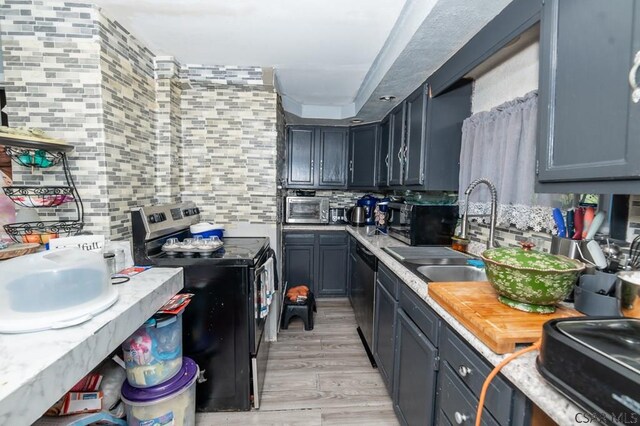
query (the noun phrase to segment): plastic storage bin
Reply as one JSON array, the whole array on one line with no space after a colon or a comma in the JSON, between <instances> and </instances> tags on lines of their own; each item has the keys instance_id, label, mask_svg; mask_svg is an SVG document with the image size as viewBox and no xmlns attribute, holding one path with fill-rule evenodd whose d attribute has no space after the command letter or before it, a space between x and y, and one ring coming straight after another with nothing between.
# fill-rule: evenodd
<instances>
[{"instance_id":1,"label":"plastic storage bin","mask_svg":"<svg viewBox=\"0 0 640 426\"><path fill-rule=\"evenodd\" d=\"M177 374L182 366L182 314L175 315L167 314L157 314L147 321L131 336L122 344L126 369L127 380L133 387L146 388L158 385L168 380Z\"/></svg>"},{"instance_id":2,"label":"plastic storage bin","mask_svg":"<svg viewBox=\"0 0 640 426\"><path fill-rule=\"evenodd\" d=\"M190 226L190 231L193 236L201 235L204 238L210 237L217 236L221 239L223 238L224 230L223 225L217 225L207 222L202 222Z\"/></svg>"},{"instance_id":3,"label":"plastic storage bin","mask_svg":"<svg viewBox=\"0 0 640 426\"><path fill-rule=\"evenodd\" d=\"M160 385L143 389L133 387L127 381L123 384L121 393L127 417L127 422L129 426L152 425L195 426L196 383L199 373L199 369L196 363L189 358L185 357L179 373L168 381Z\"/></svg>"},{"instance_id":4,"label":"plastic storage bin","mask_svg":"<svg viewBox=\"0 0 640 426\"><path fill-rule=\"evenodd\" d=\"M118 291L111 285L102 254L73 248L50 251L44 251L0 262L0 303L0 333L18 333L65 327L82 323L113 305L118 300Z\"/></svg>"}]
</instances>

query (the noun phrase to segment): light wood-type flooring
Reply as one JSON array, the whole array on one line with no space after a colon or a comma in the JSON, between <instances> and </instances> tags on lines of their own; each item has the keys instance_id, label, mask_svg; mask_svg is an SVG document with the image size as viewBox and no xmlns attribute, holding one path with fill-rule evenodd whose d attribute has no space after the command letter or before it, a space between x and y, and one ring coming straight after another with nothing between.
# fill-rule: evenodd
<instances>
[{"instance_id":1,"label":"light wood-type flooring","mask_svg":"<svg viewBox=\"0 0 640 426\"><path fill-rule=\"evenodd\" d=\"M318 299L314 330L304 331L302 321L297 318L291 321L288 330L281 330L277 341L271 345L261 405L261 409L248 412L218 413L198 413L197 426L222 425L398 425L392 406L392 402L377 369L372 368L356 330L355 318L348 299Z\"/></svg>"}]
</instances>

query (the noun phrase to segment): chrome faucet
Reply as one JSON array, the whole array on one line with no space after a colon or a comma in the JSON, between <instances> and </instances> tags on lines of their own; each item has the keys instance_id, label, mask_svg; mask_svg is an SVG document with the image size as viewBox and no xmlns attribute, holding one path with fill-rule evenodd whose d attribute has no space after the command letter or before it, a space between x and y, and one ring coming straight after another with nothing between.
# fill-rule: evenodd
<instances>
[{"instance_id":1,"label":"chrome faucet","mask_svg":"<svg viewBox=\"0 0 640 426\"><path fill-rule=\"evenodd\" d=\"M478 185L482 183L484 184L489 188L491 195L490 224L489 237L487 243L487 249L494 247L498 247L498 245L494 238L495 238L495 229L497 217L497 191L493 183L486 179L480 178L471 182L465 191L466 202L465 205L465 209L462 221L461 230L459 237L462 238L467 239L468 225L468 217L470 217L468 213L469 205L469 196ZM471 217L484 217L488 215L485 214L480 214L476 215L471 215Z\"/></svg>"}]
</instances>

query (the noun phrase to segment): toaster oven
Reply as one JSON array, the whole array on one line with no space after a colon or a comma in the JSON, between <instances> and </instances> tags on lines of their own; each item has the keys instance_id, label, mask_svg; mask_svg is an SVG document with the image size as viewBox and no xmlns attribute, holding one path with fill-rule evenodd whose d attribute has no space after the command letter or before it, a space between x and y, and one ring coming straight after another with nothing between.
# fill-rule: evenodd
<instances>
[{"instance_id":1,"label":"toaster oven","mask_svg":"<svg viewBox=\"0 0 640 426\"><path fill-rule=\"evenodd\" d=\"M329 222L329 199L324 197L303 197L296 196L292 197L286 197L285 216L286 223L301 224L324 224Z\"/></svg>"}]
</instances>

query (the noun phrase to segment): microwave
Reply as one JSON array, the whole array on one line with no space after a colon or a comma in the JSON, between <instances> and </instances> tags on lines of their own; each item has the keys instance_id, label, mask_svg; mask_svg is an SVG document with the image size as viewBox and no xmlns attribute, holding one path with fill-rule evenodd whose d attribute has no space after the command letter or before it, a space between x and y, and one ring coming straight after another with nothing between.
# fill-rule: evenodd
<instances>
[{"instance_id":1,"label":"microwave","mask_svg":"<svg viewBox=\"0 0 640 426\"><path fill-rule=\"evenodd\" d=\"M429 245L450 245L457 224L459 211L457 205L415 205L400 203L389 203L388 235L412 246Z\"/></svg>"},{"instance_id":2,"label":"microwave","mask_svg":"<svg viewBox=\"0 0 640 426\"><path fill-rule=\"evenodd\" d=\"M285 205L285 222L297 224L314 224L319 223L324 224L329 222L329 199L324 197L303 197L296 196L292 197L286 197Z\"/></svg>"}]
</instances>

